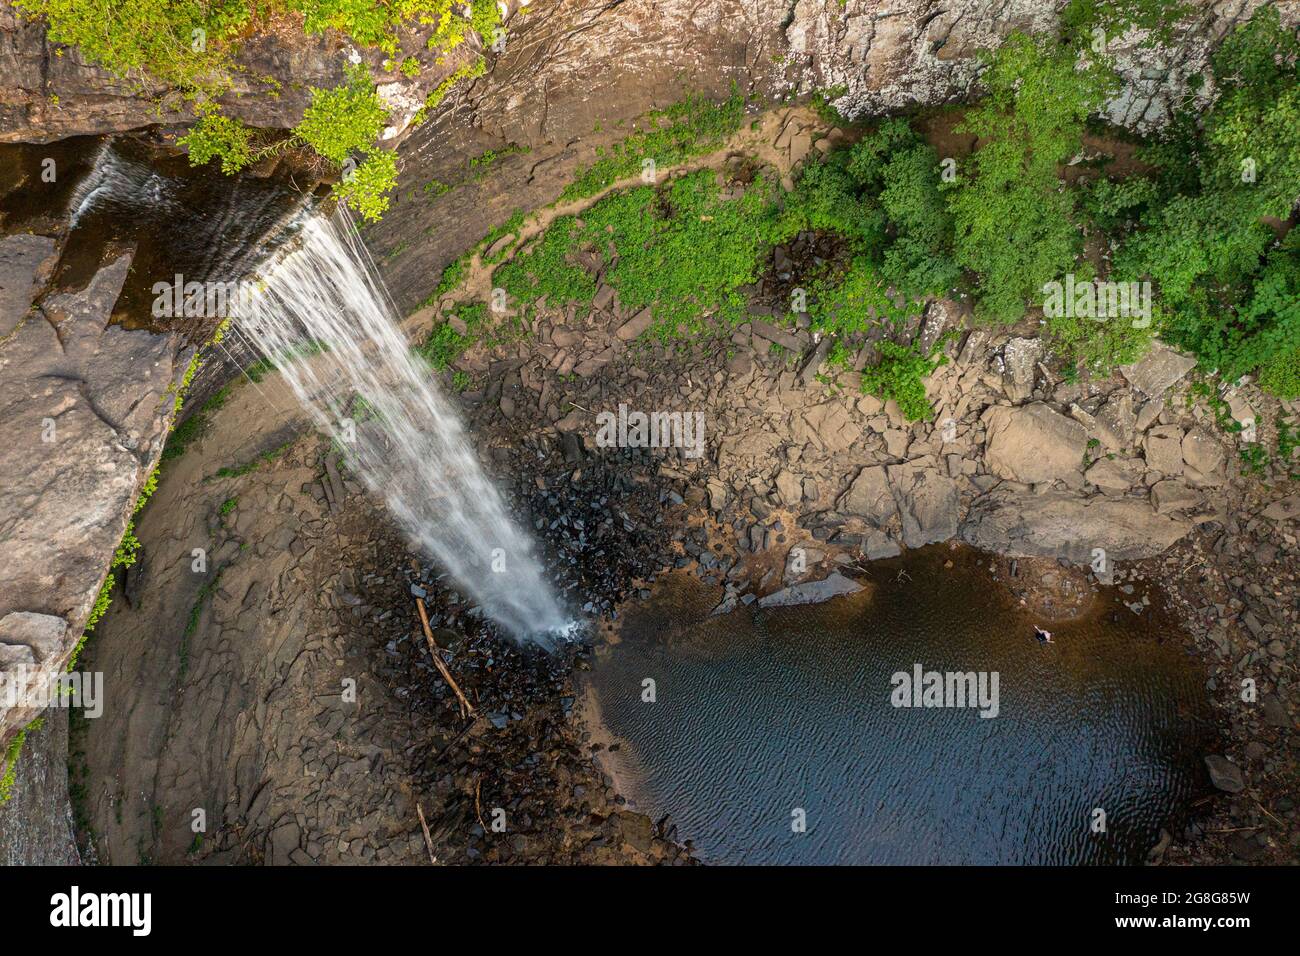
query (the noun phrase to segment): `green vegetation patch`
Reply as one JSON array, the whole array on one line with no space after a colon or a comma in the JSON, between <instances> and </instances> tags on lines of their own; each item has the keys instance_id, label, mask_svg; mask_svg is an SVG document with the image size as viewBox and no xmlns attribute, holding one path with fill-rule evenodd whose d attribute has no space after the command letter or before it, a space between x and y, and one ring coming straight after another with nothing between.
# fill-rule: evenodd
<instances>
[{"instance_id":1,"label":"green vegetation patch","mask_svg":"<svg viewBox=\"0 0 1300 956\"><path fill-rule=\"evenodd\" d=\"M292 447L294 440L290 439L282 444L263 452L247 462L236 466L222 466L212 477L216 479L228 479L241 477L259 469L264 465L274 462Z\"/></svg>"},{"instance_id":2,"label":"green vegetation patch","mask_svg":"<svg viewBox=\"0 0 1300 956\"><path fill-rule=\"evenodd\" d=\"M979 136L982 142L951 187L950 208L954 220L956 261L978 275L976 317L995 322L1019 321L1029 303L1041 299L1043 285L1072 270L1082 248L1075 193L1061 186L1058 167L1080 151L1086 118L1098 109L1115 87L1114 73L1096 61L1078 65L1079 52L1044 37L1034 39L1016 31L990 56L982 80L989 92L985 100L966 115L958 130Z\"/></svg>"},{"instance_id":3,"label":"green vegetation patch","mask_svg":"<svg viewBox=\"0 0 1300 956\"><path fill-rule=\"evenodd\" d=\"M1231 380L1261 368L1261 381L1285 387L1277 372L1267 372L1277 362L1283 369L1300 342L1300 257L1294 230L1279 245L1274 227L1290 216L1300 194L1300 42L1293 31L1281 28L1276 7L1264 6L1247 23L1229 35L1211 59L1220 96L1199 123L1186 114L1143 156L1159 165L1153 198L1135 212L1136 226L1115 252L1115 272L1155 282L1164 312L1161 335L1196 354L1204 367Z\"/></svg>"},{"instance_id":4,"label":"green vegetation patch","mask_svg":"<svg viewBox=\"0 0 1300 956\"><path fill-rule=\"evenodd\" d=\"M645 129L633 133L607 150L601 150L595 163L580 172L576 179L561 193L560 202L593 196L620 180L640 174L646 161L651 160L660 168L666 168L718 148L739 129L744 117L745 101L743 96L734 91L728 99L716 104L699 95L691 95L664 110L650 113Z\"/></svg>"},{"instance_id":5,"label":"green vegetation patch","mask_svg":"<svg viewBox=\"0 0 1300 956\"><path fill-rule=\"evenodd\" d=\"M4 759L4 772L0 779L0 803L9 801L12 796L12 788L16 781L17 763L28 734L40 730L44 723L44 718L38 717L17 733L6 749Z\"/></svg>"},{"instance_id":6,"label":"green vegetation patch","mask_svg":"<svg viewBox=\"0 0 1300 956\"><path fill-rule=\"evenodd\" d=\"M552 306L572 302L589 306L597 290L593 275L579 263L579 255L609 258L611 249L619 256L605 271L605 280L613 287L625 309L654 308L654 334L662 340L713 334L743 318L744 299L738 288L757 279L761 270L760 254L773 242L779 218L772 186L759 177L737 198L723 198L712 171L702 170L677 179L661 189L645 185L605 196L579 218L559 216L533 247L496 270L492 280L516 300L531 305L544 297Z\"/></svg>"},{"instance_id":7,"label":"green vegetation patch","mask_svg":"<svg viewBox=\"0 0 1300 956\"><path fill-rule=\"evenodd\" d=\"M932 419L934 414L922 380L947 361L945 355L927 356L914 346L902 346L887 339L879 343L880 359L876 364L865 369L862 374L862 390L897 403L902 414L910 421Z\"/></svg>"}]
</instances>

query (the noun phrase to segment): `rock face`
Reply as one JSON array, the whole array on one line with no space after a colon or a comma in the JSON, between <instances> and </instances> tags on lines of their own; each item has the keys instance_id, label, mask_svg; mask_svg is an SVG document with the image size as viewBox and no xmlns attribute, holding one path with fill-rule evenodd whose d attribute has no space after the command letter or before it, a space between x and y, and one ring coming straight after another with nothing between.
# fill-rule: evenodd
<instances>
[{"instance_id":1,"label":"rock face","mask_svg":"<svg viewBox=\"0 0 1300 956\"><path fill-rule=\"evenodd\" d=\"M7 77L0 99L0 142L46 142L71 136L123 131L155 123L190 123L195 117L190 102L145 77L120 78L83 58L79 50L50 43L42 20L29 20L7 4L0 8L0 73ZM289 44L274 35L255 38L241 50L231 91L221 99L230 113L256 126L287 127L296 124L309 100L309 86L335 86L343 76L344 59L337 40L321 37ZM256 78L269 77L277 81L274 86Z\"/></svg>"},{"instance_id":2,"label":"rock face","mask_svg":"<svg viewBox=\"0 0 1300 956\"><path fill-rule=\"evenodd\" d=\"M831 6L816 0L710 0L702 5L678 0L627 0L614 6L591 0L564 0L520 18L518 1L506 4L509 38L502 58L515 72L521 94L506 103L509 111L530 113L545 123L560 113L551 98L579 75L583 81L582 127L588 132L597 118L613 119L607 108L669 82L679 72L734 80L764 96L844 87L836 106L850 118L967 97L979 73L978 51L996 46L1012 29L1053 31L1061 4L1052 0L1018 0L993 6L981 0L899 0L852 0ZM30 21L8 6L0 10L0 70L8 79L0 103L0 141L34 141L194 119L188 102L174 92L138 78L122 80L47 40L42 21ZM351 44L335 33L306 38L296 31L275 30L248 38L239 49L233 87L221 101L231 113L259 126L293 126L308 100L307 87L337 84ZM1118 124L1146 129L1164 122L1186 87L1186 76L1204 71L1209 45L1266 0L1245 0L1232 4L1201 5L1177 30L1171 46L1143 47L1138 36L1111 37L1109 47L1126 84L1106 110ZM378 51L365 51L381 80L380 91L395 108L398 136L427 93L461 61L453 54L443 66L422 51L431 27L417 25L404 32L404 50L418 50L424 69L413 79L381 70Z\"/></svg>"},{"instance_id":3,"label":"rock face","mask_svg":"<svg viewBox=\"0 0 1300 956\"><path fill-rule=\"evenodd\" d=\"M977 92L978 51L993 48L1012 30L1052 30L1056 25L1060 0L1018 0L993 6L981 0L848 0L845 4L775 0L629 0L613 5L597 0L562 0L519 17L519 0L507 4L509 39L503 52L490 54L490 72L471 83L461 83L419 129L410 123L424 97L472 54L467 43L439 65L423 48L430 26L416 26L404 38L404 50L416 50L422 72L412 79L382 69L379 51L362 51L393 114L384 138L400 145L403 174L399 195L434 181L456 182L466 158L515 143L530 148L496 170L494 189L459 189L440 199L436 219L447 226L428 234L424 202L399 202L366 238L380 259L394 249L410 250L386 268L397 303L409 308L428 296L431 276L519 208L539 208L552 202L579 164L621 137L618 127L691 91L724 98L734 84L762 101L843 86L836 108L850 118L965 100ZM0 6L0 72L8 81L0 95L0 142L34 141L194 120L188 100L143 82L120 80L47 40L42 21L29 21ZM352 45L336 34L288 40L277 33L245 40L224 109L255 126L286 128L299 121L311 87L337 85ZM1233 25L1245 21L1264 0L1201 7L1179 28L1170 48L1140 48L1138 36L1109 38L1126 85L1107 111L1121 125L1144 128L1164 122L1190 74L1204 72L1208 48ZM1282 14L1289 21L1300 17L1289 5Z\"/></svg>"},{"instance_id":4,"label":"rock face","mask_svg":"<svg viewBox=\"0 0 1300 956\"><path fill-rule=\"evenodd\" d=\"M0 262L4 262L4 301L21 309L16 320L6 313L7 334L0 348L0 474L5 475L6 491L0 502L0 665L7 670L23 667L48 675L62 672L81 634L103 580L107 561L122 538L138 492L157 461L174 411L173 392L189 358L175 336L127 330L108 321L132 260L124 253L98 270L84 288L51 292L33 310L27 308L52 246L17 235L0 241ZM38 707L17 706L0 713L0 740L5 740L39 713Z\"/></svg>"},{"instance_id":5,"label":"rock face","mask_svg":"<svg viewBox=\"0 0 1300 956\"><path fill-rule=\"evenodd\" d=\"M841 595L855 593L862 590L862 586L838 573L833 573L823 580L805 583L788 587L759 599L759 606L764 608L821 603Z\"/></svg>"},{"instance_id":6,"label":"rock face","mask_svg":"<svg viewBox=\"0 0 1300 956\"><path fill-rule=\"evenodd\" d=\"M1157 513L1149 504L1139 499L1081 498L1058 490L1035 496L1027 490L1002 486L974 501L960 531L962 539L976 547L1013 556L1061 557L1086 566L1093 558L1093 549L1104 548L1109 560L1135 560L1158 555L1190 531L1192 523Z\"/></svg>"},{"instance_id":7,"label":"rock face","mask_svg":"<svg viewBox=\"0 0 1300 956\"><path fill-rule=\"evenodd\" d=\"M57 866L75 865L81 863L72 830L72 814L68 797L68 710L54 707L46 712L43 726L28 732L24 742L21 759L9 801L0 805L0 866L38 865Z\"/></svg>"},{"instance_id":8,"label":"rock face","mask_svg":"<svg viewBox=\"0 0 1300 956\"><path fill-rule=\"evenodd\" d=\"M984 415L987 434L986 460L991 471L1000 477L1026 483L1050 482L1078 473L1088 441L1087 430L1078 423L1067 418L1040 401L1028 405L1016 407L994 406Z\"/></svg>"},{"instance_id":9,"label":"rock face","mask_svg":"<svg viewBox=\"0 0 1300 956\"><path fill-rule=\"evenodd\" d=\"M19 234L0 238L0 339L9 336L26 314L54 262L55 240L47 236Z\"/></svg>"},{"instance_id":10,"label":"rock face","mask_svg":"<svg viewBox=\"0 0 1300 956\"><path fill-rule=\"evenodd\" d=\"M887 468L887 473L902 522L903 542L909 549L948 540L957 535L961 503L957 482L948 476L911 462Z\"/></svg>"}]
</instances>

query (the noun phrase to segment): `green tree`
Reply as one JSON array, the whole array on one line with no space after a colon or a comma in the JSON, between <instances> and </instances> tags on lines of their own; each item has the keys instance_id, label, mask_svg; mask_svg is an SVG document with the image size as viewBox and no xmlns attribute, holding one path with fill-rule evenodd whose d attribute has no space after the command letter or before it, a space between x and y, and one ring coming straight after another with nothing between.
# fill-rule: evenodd
<instances>
[{"instance_id":1,"label":"green tree","mask_svg":"<svg viewBox=\"0 0 1300 956\"><path fill-rule=\"evenodd\" d=\"M1163 336L1196 353L1204 364L1234 378L1272 361L1275 354L1294 348L1296 316L1284 300L1293 283L1295 240L1274 251L1277 224L1289 217L1300 195L1300 39L1281 26L1276 8L1262 7L1247 24L1230 34L1212 58L1219 97L1205 116L1200 136L1186 118L1147 155L1164 163L1159 180L1163 195L1141 218L1139 229L1115 252L1115 272L1156 282L1167 315Z\"/></svg>"},{"instance_id":2,"label":"green tree","mask_svg":"<svg viewBox=\"0 0 1300 956\"><path fill-rule=\"evenodd\" d=\"M1042 286L1072 268L1081 246L1076 211L1076 197L1059 180L1058 165L1079 152L1086 118L1103 104L1116 83L1111 70L1091 60L1079 67L1077 50L1045 38L1032 38L1016 31L991 57L982 79L989 92L986 99L966 116L959 130L975 134L982 141L949 195L954 224L956 261L978 275L977 317L1007 322L1020 319L1028 302L1040 296Z\"/></svg>"}]
</instances>

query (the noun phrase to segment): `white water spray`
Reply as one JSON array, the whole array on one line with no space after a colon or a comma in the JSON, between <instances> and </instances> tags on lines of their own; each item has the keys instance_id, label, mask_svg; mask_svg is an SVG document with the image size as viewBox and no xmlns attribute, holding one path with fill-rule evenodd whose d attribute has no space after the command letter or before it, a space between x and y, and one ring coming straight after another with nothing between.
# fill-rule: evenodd
<instances>
[{"instance_id":1,"label":"white water spray","mask_svg":"<svg viewBox=\"0 0 1300 956\"><path fill-rule=\"evenodd\" d=\"M115 201L127 206L172 206L169 194L173 185L157 171L144 163L133 161L112 148L112 141L106 140L96 152L90 170L75 187L68 205L70 227L75 228L83 216L104 201Z\"/></svg>"},{"instance_id":2,"label":"white water spray","mask_svg":"<svg viewBox=\"0 0 1300 956\"><path fill-rule=\"evenodd\" d=\"M244 299L237 324L267 356L272 357L315 424L344 450L349 467L386 503L410 537L452 575L460 588L514 637L546 641L569 625L545 579L531 541L508 516L502 497L484 473L453 406L438 390L429 367L412 351L398 325L397 314L347 213L341 210L331 219L315 217L307 221L297 242L267 267L259 294ZM315 343L324 350L306 355L304 342Z\"/></svg>"}]
</instances>

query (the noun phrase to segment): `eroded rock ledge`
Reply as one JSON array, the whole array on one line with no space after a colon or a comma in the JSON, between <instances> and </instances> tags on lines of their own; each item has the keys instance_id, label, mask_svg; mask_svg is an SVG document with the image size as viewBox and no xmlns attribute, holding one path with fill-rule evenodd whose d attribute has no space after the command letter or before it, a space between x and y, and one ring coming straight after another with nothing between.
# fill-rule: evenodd
<instances>
[{"instance_id":1,"label":"eroded rock ledge","mask_svg":"<svg viewBox=\"0 0 1300 956\"><path fill-rule=\"evenodd\" d=\"M159 458L175 409L175 393L192 352L177 335L126 329L109 321L132 260L129 250L110 257L81 288L44 289L59 241L36 234L0 237L4 306L0 322L0 473L6 478L6 493L0 501L0 669L10 677L23 670L31 682L62 673L78 643L105 578L109 560L124 535L137 495ZM5 741L41 712L38 707L16 706L0 711L0 741Z\"/></svg>"}]
</instances>

